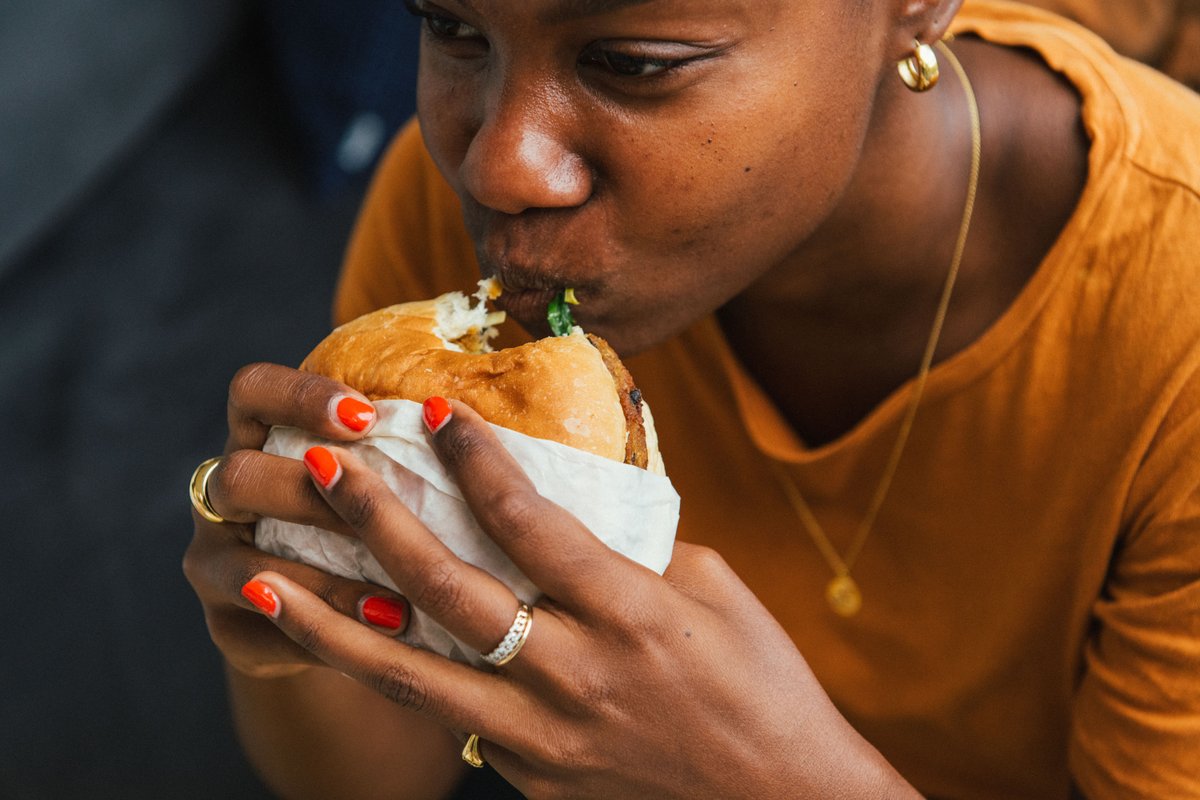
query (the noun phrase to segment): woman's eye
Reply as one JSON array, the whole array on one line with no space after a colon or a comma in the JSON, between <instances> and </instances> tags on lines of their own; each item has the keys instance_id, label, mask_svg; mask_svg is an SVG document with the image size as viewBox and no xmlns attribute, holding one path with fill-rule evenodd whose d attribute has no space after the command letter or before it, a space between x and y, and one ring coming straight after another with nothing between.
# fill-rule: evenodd
<instances>
[{"instance_id":1,"label":"woman's eye","mask_svg":"<svg viewBox=\"0 0 1200 800\"><path fill-rule=\"evenodd\" d=\"M675 67L684 62L677 59L667 59L632 55L614 50L597 50L585 54L581 60L583 63L599 67L619 76L639 78L655 76Z\"/></svg>"},{"instance_id":2,"label":"woman's eye","mask_svg":"<svg viewBox=\"0 0 1200 800\"><path fill-rule=\"evenodd\" d=\"M410 13L423 19L426 27L433 36L442 39L473 39L482 38L479 30L453 17L427 9L412 0L405 0L405 5Z\"/></svg>"},{"instance_id":3,"label":"woman's eye","mask_svg":"<svg viewBox=\"0 0 1200 800\"><path fill-rule=\"evenodd\" d=\"M426 24L433 35L440 38L451 39L460 39L477 38L481 36L480 32L475 28L458 20L452 18L429 13L426 17Z\"/></svg>"}]
</instances>

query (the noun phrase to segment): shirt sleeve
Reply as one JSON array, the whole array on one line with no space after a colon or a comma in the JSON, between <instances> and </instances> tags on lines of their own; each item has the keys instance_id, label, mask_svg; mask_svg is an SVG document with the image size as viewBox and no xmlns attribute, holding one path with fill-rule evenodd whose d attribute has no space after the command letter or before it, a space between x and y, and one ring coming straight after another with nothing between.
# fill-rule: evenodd
<instances>
[{"instance_id":1,"label":"shirt sleeve","mask_svg":"<svg viewBox=\"0 0 1200 800\"><path fill-rule=\"evenodd\" d=\"M1200 371L1193 365L1146 451L1128 500L1126 533L1114 557L1104 593L1094 607L1092 632L1084 655L1084 673L1076 696L1070 746L1070 765L1075 783L1089 800L1135 797L1200 797Z\"/></svg>"},{"instance_id":2,"label":"shirt sleeve","mask_svg":"<svg viewBox=\"0 0 1200 800\"><path fill-rule=\"evenodd\" d=\"M1160 59L1174 32L1177 20L1178 0L1026 0L1029 4L1043 8L1078 22L1100 35L1120 53L1153 64Z\"/></svg>"}]
</instances>

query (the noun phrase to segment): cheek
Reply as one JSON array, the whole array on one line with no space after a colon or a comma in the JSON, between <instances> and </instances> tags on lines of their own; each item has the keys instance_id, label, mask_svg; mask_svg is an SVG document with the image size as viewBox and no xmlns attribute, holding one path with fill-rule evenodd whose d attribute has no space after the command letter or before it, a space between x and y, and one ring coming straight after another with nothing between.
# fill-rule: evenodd
<instances>
[{"instance_id":1,"label":"cheek","mask_svg":"<svg viewBox=\"0 0 1200 800\"><path fill-rule=\"evenodd\" d=\"M443 74L436 75L422 63L417 83L417 113L425 146L436 166L455 192L462 195L458 179L459 170L471 141L473 126L468 105L462 99L477 89L469 76L454 77Z\"/></svg>"},{"instance_id":2,"label":"cheek","mask_svg":"<svg viewBox=\"0 0 1200 800\"><path fill-rule=\"evenodd\" d=\"M654 129L652 136L627 137L633 143L619 164L612 164L612 198L608 198L622 222L622 239L660 258L687 263L687 270L725 287L741 288L786 257L828 216L852 175L865 128L852 110L830 103L819 105L802 96L800 88L788 86L794 94L775 93L763 98L748 98L745 103L700 123L684 121Z\"/></svg>"}]
</instances>

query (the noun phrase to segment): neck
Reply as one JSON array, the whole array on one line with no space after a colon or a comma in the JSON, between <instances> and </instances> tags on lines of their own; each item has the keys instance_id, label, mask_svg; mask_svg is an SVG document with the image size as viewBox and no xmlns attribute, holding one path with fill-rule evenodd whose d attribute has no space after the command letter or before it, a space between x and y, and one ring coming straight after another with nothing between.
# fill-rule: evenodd
<instances>
[{"instance_id":1,"label":"neck","mask_svg":"<svg viewBox=\"0 0 1200 800\"><path fill-rule=\"evenodd\" d=\"M952 70L946 69L939 85L926 95L912 95L896 80L883 82L871 131L864 143L860 165L834 213L800 250L720 311L719 320L740 359L810 446L828 442L846 432L900 385L915 377L954 249L966 194L970 161L970 126L964 90ZM1088 142L1075 89L1032 53L960 37L953 45L972 81L981 111L983 167L970 235L934 364L969 346L1003 314L1043 261L1074 211L1087 178Z\"/></svg>"},{"instance_id":2,"label":"neck","mask_svg":"<svg viewBox=\"0 0 1200 800\"><path fill-rule=\"evenodd\" d=\"M940 85L928 94L914 95L895 80L883 83L876 106L874 124L864 144L859 165L833 215L786 261L721 311L720 322L745 364L779 403L811 445L828 440L845 431L893 389L915 374L951 262L963 214L971 159L971 129L966 92L947 64ZM794 346L779 349L780 337Z\"/></svg>"}]
</instances>

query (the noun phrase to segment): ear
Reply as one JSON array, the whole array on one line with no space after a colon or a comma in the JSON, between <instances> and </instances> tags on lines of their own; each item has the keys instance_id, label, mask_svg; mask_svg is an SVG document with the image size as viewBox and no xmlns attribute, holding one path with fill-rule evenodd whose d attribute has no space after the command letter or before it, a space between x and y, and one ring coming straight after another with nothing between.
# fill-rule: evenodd
<instances>
[{"instance_id":1,"label":"ear","mask_svg":"<svg viewBox=\"0 0 1200 800\"><path fill-rule=\"evenodd\" d=\"M944 36L952 20L961 7L963 0L896 0L897 12L894 40L891 44L894 51L893 56L897 61L911 54L914 40L927 44L932 44Z\"/></svg>"}]
</instances>

